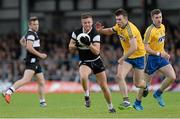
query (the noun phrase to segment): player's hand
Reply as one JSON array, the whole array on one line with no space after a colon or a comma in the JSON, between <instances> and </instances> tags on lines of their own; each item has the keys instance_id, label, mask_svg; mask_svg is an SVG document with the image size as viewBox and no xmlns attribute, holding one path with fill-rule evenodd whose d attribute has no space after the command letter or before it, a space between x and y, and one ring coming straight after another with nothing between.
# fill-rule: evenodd
<instances>
[{"instance_id":1,"label":"player's hand","mask_svg":"<svg viewBox=\"0 0 180 119\"><path fill-rule=\"evenodd\" d=\"M75 45L76 47L80 47L81 46L77 40L76 39Z\"/></svg>"},{"instance_id":2,"label":"player's hand","mask_svg":"<svg viewBox=\"0 0 180 119\"><path fill-rule=\"evenodd\" d=\"M170 55L168 53L164 52L161 53L161 57L162 57L168 60L170 59Z\"/></svg>"},{"instance_id":3,"label":"player's hand","mask_svg":"<svg viewBox=\"0 0 180 119\"><path fill-rule=\"evenodd\" d=\"M40 58L42 59L46 59L47 58L47 54L43 53L41 53Z\"/></svg>"},{"instance_id":4,"label":"player's hand","mask_svg":"<svg viewBox=\"0 0 180 119\"><path fill-rule=\"evenodd\" d=\"M121 57L118 61L119 64L122 65L124 61L124 57Z\"/></svg>"},{"instance_id":5,"label":"player's hand","mask_svg":"<svg viewBox=\"0 0 180 119\"><path fill-rule=\"evenodd\" d=\"M87 37L81 37L80 39L81 43L82 43L88 46L91 44L90 39Z\"/></svg>"},{"instance_id":6,"label":"player's hand","mask_svg":"<svg viewBox=\"0 0 180 119\"><path fill-rule=\"evenodd\" d=\"M20 44L24 47L26 47L26 40L23 36L20 40Z\"/></svg>"},{"instance_id":7,"label":"player's hand","mask_svg":"<svg viewBox=\"0 0 180 119\"><path fill-rule=\"evenodd\" d=\"M97 32L100 32L104 27L105 26L101 26L103 25L99 22L96 22L95 27Z\"/></svg>"}]
</instances>

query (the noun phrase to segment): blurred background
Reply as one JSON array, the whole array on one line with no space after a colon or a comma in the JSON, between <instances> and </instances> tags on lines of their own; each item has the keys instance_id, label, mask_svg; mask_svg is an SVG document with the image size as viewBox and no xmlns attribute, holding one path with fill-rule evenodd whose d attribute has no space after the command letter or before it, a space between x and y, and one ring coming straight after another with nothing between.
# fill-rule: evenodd
<instances>
[{"instance_id":1,"label":"blurred background","mask_svg":"<svg viewBox=\"0 0 180 119\"><path fill-rule=\"evenodd\" d=\"M133 22L139 29L143 37L145 29L151 24L150 11L155 8L161 8L163 15L163 22L166 27L167 40L166 41L166 49L171 56L171 62L177 74L177 81L168 89L171 90L180 91L179 79L180 79L180 0L0 0L0 90L4 90L14 82L22 77L25 68L24 64L25 50L20 46L19 41L22 36L27 32L27 21L30 16L35 16L39 17L40 23L40 29L39 33L41 41L42 50L48 54L48 59L41 62L48 85L53 86L55 81L56 87L52 92L55 90L60 90L60 84L66 82L64 87L73 86L72 82L77 84L80 88L79 82L78 63L78 53L70 54L68 51L68 44L70 40L72 31L76 28L80 26L80 15L84 12L91 12L94 17L94 22L101 21L105 27L110 27L114 25L115 21L113 13L116 9L123 8L127 10L129 15L129 20ZM103 36L102 37L101 55L105 65L108 78L108 82L112 90L118 90L118 87L116 83L116 76L117 60L122 56L122 48L116 35L109 36L111 37ZM152 83L152 90L165 78L158 72L153 78ZM96 91L100 89L95 84L95 78L93 75L89 77L92 85L91 89ZM127 82L133 91L132 80L132 72L127 75ZM28 88L27 91L35 89L33 88ZM20 88L25 91L27 88Z\"/></svg>"}]
</instances>

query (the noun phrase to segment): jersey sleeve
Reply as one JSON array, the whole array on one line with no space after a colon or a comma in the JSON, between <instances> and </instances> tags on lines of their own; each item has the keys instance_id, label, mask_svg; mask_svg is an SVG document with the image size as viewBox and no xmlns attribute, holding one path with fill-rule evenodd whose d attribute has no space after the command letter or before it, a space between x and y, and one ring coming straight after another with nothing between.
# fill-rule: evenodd
<instances>
[{"instance_id":1,"label":"jersey sleeve","mask_svg":"<svg viewBox=\"0 0 180 119\"><path fill-rule=\"evenodd\" d=\"M152 30L153 27L150 26L146 31L144 35L144 42L145 44L149 44L151 42L151 38Z\"/></svg>"},{"instance_id":2,"label":"jersey sleeve","mask_svg":"<svg viewBox=\"0 0 180 119\"><path fill-rule=\"evenodd\" d=\"M137 32L136 29L137 28L130 27L129 23L127 26L127 29L128 35L130 39L136 37ZM134 30L134 31L133 32L133 30Z\"/></svg>"},{"instance_id":3,"label":"jersey sleeve","mask_svg":"<svg viewBox=\"0 0 180 119\"><path fill-rule=\"evenodd\" d=\"M72 38L75 42L77 37L75 33L75 32L72 32L71 38Z\"/></svg>"},{"instance_id":4,"label":"jersey sleeve","mask_svg":"<svg viewBox=\"0 0 180 119\"><path fill-rule=\"evenodd\" d=\"M113 31L116 32L118 31L118 24L115 24L112 28Z\"/></svg>"},{"instance_id":5,"label":"jersey sleeve","mask_svg":"<svg viewBox=\"0 0 180 119\"><path fill-rule=\"evenodd\" d=\"M94 36L92 41L93 43L96 42L100 42L100 34L99 36L98 34Z\"/></svg>"},{"instance_id":6,"label":"jersey sleeve","mask_svg":"<svg viewBox=\"0 0 180 119\"><path fill-rule=\"evenodd\" d=\"M32 32L28 32L26 36L25 35L26 40L34 41L35 40L35 36Z\"/></svg>"}]
</instances>

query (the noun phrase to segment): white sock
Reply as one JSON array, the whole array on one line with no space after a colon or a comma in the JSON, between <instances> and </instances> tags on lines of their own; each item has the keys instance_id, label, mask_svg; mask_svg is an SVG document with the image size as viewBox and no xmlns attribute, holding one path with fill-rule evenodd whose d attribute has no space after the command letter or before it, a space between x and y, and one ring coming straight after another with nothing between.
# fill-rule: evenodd
<instances>
[{"instance_id":1,"label":"white sock","mask_svg":"<svg viewBox=\"0 0 180 119\"><path fill-rule=\"evenodd\" d=\"M45 99L40 99L40 102L46 102Z\"/></svg>"},{"instance_id":2,"label":"white sock","mask_svg":"<svg viewBox=\"0 0 180 119\"><path fill-rule=\"evenodd\" d=\"M130 104L130 102L128 101L122 101L125 103Z\"/></svg>"},{"instance_id":3,"label":"white sock","mask_svg":"<svg viewBox=\"0 0 180 119\"><path fill-rule=\"evenodd\" d=\"M112 109L113 108L113 104L111 103L109 104L108 105L108 109Z\"/></svg>"},{"instance_id":4,"label":"white sock","mask_svg":"<svg viewBox=\"0 0 180 119\"><path fill-rule=\"evenodd\" d=\"M7 94L11 95L15 90L13 87L11 87L6 91L6 95Z\"/></svg>"},{"instance_id":5,"label":"white sock","mask_svg":"<svg viewBox=\"0 0 180 119\"><path fill-rule=\"evenodd\" d=\"M90 92L89 94L89 90L86 90L85 92L85 96L88 96L89 98Z\"/></svg>"}]
</instances>

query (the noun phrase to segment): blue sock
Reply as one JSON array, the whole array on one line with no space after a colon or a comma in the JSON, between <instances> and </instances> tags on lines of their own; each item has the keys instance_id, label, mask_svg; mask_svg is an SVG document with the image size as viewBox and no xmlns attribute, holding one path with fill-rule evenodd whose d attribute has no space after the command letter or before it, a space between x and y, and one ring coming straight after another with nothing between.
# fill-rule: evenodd
<instances>
[{"instance_id":1,"label":"blue sock","mask_svg":"<svg viewBox=\"0 0 180 119\"><path fill-rule=\"evenodd\" d=\"M162 92L163 93L159 88L156 92L157 97L158 96L161 96Z\"/></svg>"},{"instance_id":2,"label":"blue sock","mask_svg":"<svg viewBox=\"0 0 180 119\"><path fill-rule=\"evenodd\" d=\"M141 100L137 100L136 98L135 104L140 105L141 105Z\"/></svg>"}]
</instances>

